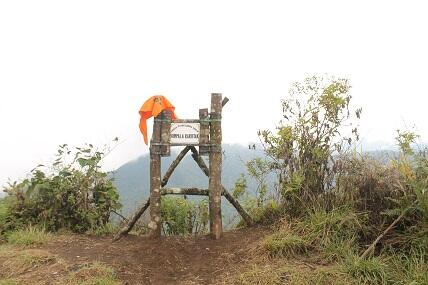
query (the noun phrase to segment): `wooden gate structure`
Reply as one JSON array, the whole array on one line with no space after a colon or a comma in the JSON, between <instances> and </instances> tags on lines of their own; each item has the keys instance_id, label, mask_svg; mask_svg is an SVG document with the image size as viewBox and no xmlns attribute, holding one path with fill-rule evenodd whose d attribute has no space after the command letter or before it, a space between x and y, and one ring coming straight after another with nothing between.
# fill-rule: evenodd
<instances>
[{"instance_id":1,"label":"wooden gate structure","mask_svg":"<svg viewBox=\"0 0 428 285\"><path fill-rule=\"evenodd\" d=\"M210 235L215 239L220 239L222 232L221 195L225 197L236 209L248 226L252 225L253 221L235 198L223 187L221 182L222 160L222 140L221 117L223 107L229 100L226 96L223 100L221 93L212 93L211 98L211 112L209 113L207 108L199 109L199 119L178 119L171 122L171 113L165 109L158 116L154 118L152 138L150 142L150 197L140 209L117 235L113 238L117 240L129 232L148 207L150 207L149 235L154 238L159 238L161 234L161 196L170 194L179 195L200 195L209 196ZM203 172L209 179L209 189L189 188L165 188L169 179L180 162L190 150L192 157ZM169 167L161 180L161 157L170 156L170 146L185 146ZM205 162L202 156L209 156L209 168ZM199 146L199 152L195 147Z\"/></svg>"}]
</instances>

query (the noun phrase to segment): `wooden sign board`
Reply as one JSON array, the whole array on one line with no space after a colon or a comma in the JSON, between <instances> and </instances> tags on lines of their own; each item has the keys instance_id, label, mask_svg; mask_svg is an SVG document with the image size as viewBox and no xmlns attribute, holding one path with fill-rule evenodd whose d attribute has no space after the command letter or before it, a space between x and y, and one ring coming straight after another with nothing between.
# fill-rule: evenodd
<instances>
[{"instance_id":1,"label":"wooden sign board","mask_svg":"<svg viewBox=\"0 0 428 285\"><path fill-rule=\"evenodd\" d=\"M171 145L199 145L200 123L188 123L172 122L170 130L170 141Z\"/></svg>"}]
</instances>

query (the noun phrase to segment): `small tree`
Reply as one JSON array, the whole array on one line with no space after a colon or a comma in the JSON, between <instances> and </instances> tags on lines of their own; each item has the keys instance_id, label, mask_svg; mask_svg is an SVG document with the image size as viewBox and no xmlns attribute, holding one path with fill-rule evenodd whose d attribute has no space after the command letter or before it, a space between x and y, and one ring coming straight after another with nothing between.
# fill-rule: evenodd
<instances>
[{"instance_id":1,"label":"small tree","mask_svg":"<svg viewBox=\"0 0 428 285\"><path fill-rule=\"evenodd\" d=\"M283 198L287 199L290 195L295 194L301 199L308 200L332 188L334 176L334 162L333 157L347 150L358 137L357 128L350 122L351 114L349 107L351 98L349 94L350 86L348 80L313 76L306 79L302 82L295 82L289 92L289 98L282 100L283 117L276 131L262 130L258 132L266 152L271 160L271 169L278 174L278 188ZM356 109L355 114L358 119L361 113L361 109Z\"/></svg>"}]
</instances>

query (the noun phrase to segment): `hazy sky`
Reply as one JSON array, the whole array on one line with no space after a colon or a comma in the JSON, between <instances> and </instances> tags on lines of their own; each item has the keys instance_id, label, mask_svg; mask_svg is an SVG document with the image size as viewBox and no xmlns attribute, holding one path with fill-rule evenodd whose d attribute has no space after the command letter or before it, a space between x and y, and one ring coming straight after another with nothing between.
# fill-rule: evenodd
<instances>
[{"instance_id":1,"label":"hazy sky","mask_svg":"<svg viewBox=\"0 0 428 285\"><path fill-rule=\"evenodd\" d=\"M428 137L427 111L428 25L428 6L425 1L230 1L75 1L0 1L0 186L10 179L21 178L38 163L51 160L58 144L82 145L85 141L100 145L118 136L123 141L105 161L106 169L112 169L148 151L138 130L138 110L145 99L156 94L163 94L175 105L177 115L182 118L196 118L200 107L209 107L210 92L220 92L231 99L224 111L224 143L256 141L256 129L273 127L281 116L280 98L286 98L291 83L313 74L325 73L351 79L354 105L362 107L361 133L366 141L392 141L397 128L416 126L423 139Z\"/></svg>"}]
</instances>

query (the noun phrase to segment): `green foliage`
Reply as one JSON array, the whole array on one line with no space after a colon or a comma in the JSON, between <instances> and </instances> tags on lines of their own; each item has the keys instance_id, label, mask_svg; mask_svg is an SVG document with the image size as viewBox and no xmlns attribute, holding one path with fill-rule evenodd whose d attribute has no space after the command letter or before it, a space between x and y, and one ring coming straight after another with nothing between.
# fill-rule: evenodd
<instances>
[{"instance_id":1,"label":"green foliage","mask_svg":"<svg viewBox=\"0 0 428 285\"><path fill-rule=\"evenodd\" d=\"M7 236L7 240L10 244L26 246L33 245L40 245L44 244L52 239L52 235L44 230L30 225L25 228L10 232Z\"/></svg>"},{"instance_id":2,"label":"green foliage","mask_svg":"<svg viewBox=\"0 0 428 285\"><path fill-rule=\"evenodd\" d=\"M200 234L206 232L209 220L207 200L202 200L198 201L168 196L163 196L161 206L162 228L164 235L171 235Z\"/></svg>"},{"instance_id":3,"label":"green foliage","mask_svg":"<svg viewBox=\"0 0 428 285\"><path fill-rule=\"evenodd\" d=\"M272 224L281 213L281 208L277 201L268 192L267 178L271 171L269 162L259 157L257 157L245 163L248 173L248 177L243 174L235 181L234 189L231 195L240 200L246 210L252 217L256 223L265 224ZM249 194L247 183L247 179L254 180L256 186ZM240 224L243 224L242 220Z\"/></svg>"},{"instance_id":4,"label":"green foliage","mask_svg":"<svg viewBox=\"0 0 428 285\"><path fill-rule=\"evenodd\" d=\"M344 125L351 117L349 106L351 98L349 94L350 86L348 80L343 79L325 78L313 76L305 79L302 83L296 82L291 89L289 98L282 101L284 119L277 128L277 133L267 130L259 131L259 135L263 141L266 153L271 159L270 168L278 174L278 190L285 200L291 200L290 205L300 204L290 209L300 212L303 207L301 202L313 199L319 194L333 188L334 166L333 156L343 152L353 141L359 139L357 130L350 121L346 126L351 126L348 132ZM355 112L356 117L360 118L361 108ZM342 135L342 130L347 135Z\"/></svg>"},{"instance_id":5,"label":"green foliage","mask_svg":"<svg viewBox=\"0 0 428 285\"><path fill-rule=\"evenodd\" d=\"M290 226L288 224L284 227L279 228L278 231L267 237L263 244L270 254L277 255L290 255L312 251L324 253L325 257L330 260L338 260L351 251L354 245L354 241L362 229L362 217L357 215L351 210L347 208L343 208L330 211L322 209L313 210L305 217Z\"/></svg>"},{"instance_id":6,"label":"green foliage","mask_svg":"<svg viewBox=\"0 0 428 285\"><path fill-rule=\"evenodd\" d=\"M417 285L428 284L428 262L425 256L427 252L416 251L409 254L396 254L389 260L390 268L389 272L392 280L391 284L403 285L408 284Z\"/></svg>"},{"instance_id":7,"label":"green foliage","mask_svg":"<svg viewBox=\"0 0 428 285\"><path fill-rule=\"evenodd\" d=\"M113 224L109 222L100 226L98 226L87 231L87 234L99 236L104 236L113 234L117 232L118 231L118 227Z\"/></svg>"},{"instance_id":8,"label":"green foliage","mask_svg":"<svg viewBox=\"0 0 428 285\"><path fill-rule=\"evenodd\" d=\"M2 232L2 228L3 228L6 222L9 211L10 205L10 200L7 196L6 198L4 198L0 199L0 233Z\"/></svg>"},{"instance_id":9,"label":"green foliage","mask_svg":"<svg viewBox=\"0 0 428 285\"><path fill-rule=\"evenodd\" d=\"M266 182L267 176L270 172L270 163L260 158L256 158L247 162L246 165L249 176L257 181L257 186L255 190L255 194L257 206L259 207L264 204L267 194L268 186Z\"/></svg>"},{"instance_id":10,"label":"green foliage","mask_svg":"<svg viewBox=\"0 0 428 285\"><path fill-rule=\"evenodd\" d=\"M234 198L238 198L242 197L245 193L247 189L247 180L244 174L241 174L239 178L235 181L234 188L232 194L232 195Z\"/></svg>"},{"instance_id":11,"label":"green foliage","mask_svg":"<svg viewBox=\"0 0 428 285\"><path fill-rule=\"evenodd\" d=\"M264 247L268 250L271 255L280 256L287 256L305 253L309 250L310 244L305 238L292 232L281 231L271 235L266 238L263 242Z\"/></svg>"},{"instance_id":12,"label":"green foliage","mask_svg":"<svg viewBox=\"0 0 428 285\"><path fill-rule=\"evenodd\" d=\"M111 210L119 209L118 194L112 182L100 168L100 162L105 155L90 144L72 151L65 143L59 147L56 159L50 168L40 165L33 170L30 177L19 183L12 183L4 190L9 194L10 203L5 225L6 230L11 230L24 227L31 224L40 225L50 231L54 231L64 228L77 232L82 232L102 226L108 223Z\"/></svg>"},{"instance_id":13,"label":"green foliage","mask_svg":"<svg viewBox=\"0 0 428 285\"><path fill-rule=\"evenodd\" d=\"M358 255L349 255L344 264L346 272L351 276L357 280L359 284L389 284L388 275L388 266L385 260L381 257L370 257L366 259L360 259Z\"/></svg>"}]
</instances>

